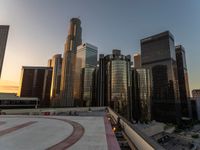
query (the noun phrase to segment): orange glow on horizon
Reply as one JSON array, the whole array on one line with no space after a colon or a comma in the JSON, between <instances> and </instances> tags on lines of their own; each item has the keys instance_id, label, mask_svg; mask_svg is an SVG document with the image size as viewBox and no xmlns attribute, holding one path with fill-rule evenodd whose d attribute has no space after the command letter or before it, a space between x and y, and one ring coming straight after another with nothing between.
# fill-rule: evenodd
<instances>
[{"instance_id":1,"label":"orange glow on horizon","mask_svg":"<svg viewBox=\"0 0 200 150\"><path fill-rule=\"evenodd\" d=\"M13 81L4 80L0 80L0 92L3 93L17 93L18 91L19 86L18 83L17 83Z\"/></svg>"}]
</instances>

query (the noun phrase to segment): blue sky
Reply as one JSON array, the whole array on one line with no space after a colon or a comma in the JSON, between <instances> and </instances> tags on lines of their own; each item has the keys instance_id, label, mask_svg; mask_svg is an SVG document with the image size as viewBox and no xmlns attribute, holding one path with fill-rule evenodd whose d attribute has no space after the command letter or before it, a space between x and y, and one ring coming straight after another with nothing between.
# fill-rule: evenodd
<instances>
[{"instance_id":1,"label":"blue sky","mask_svg":"<svg viewBox=\"0 0 200 150\"><path fill-rule=\"evenodd\" d=\"M123 54L129 54L133 55L136 51L140 49L140 39L166 30L170 30L174 36L176 44L181 44L185 47L189 74L190 89L199 88L200 78L199 60L200 52L200 48L199 44L200 40L200 0L0 0L0 24L10 24L10 29L2 75L2 80L9 80L19 83L21 70L21 66L26 65L46 65L49 58L56 53L63 53L64 43L67 36L67 29L70 18L80 16L82 23L82 28L83 42L87 42L97 46L99 49L99 53L109 54L113 48L121 49Z\"/></svg>"}]
</instances>

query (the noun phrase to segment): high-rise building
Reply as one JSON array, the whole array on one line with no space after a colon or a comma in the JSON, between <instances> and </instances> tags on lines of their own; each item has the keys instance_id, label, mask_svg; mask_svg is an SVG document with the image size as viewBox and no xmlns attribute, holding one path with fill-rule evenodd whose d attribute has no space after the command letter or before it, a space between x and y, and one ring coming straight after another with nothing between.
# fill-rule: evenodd
<instances>
[{"instance_id":1,"label":"high-rise building","mask_svg":"<svg viewBox=\"0 0 200 150\"><path fill-rule=\"evenodd\" d=\"M51 91L50 93L51 101L51 106L59 106L60 101L59 97L60 93L60 89L61 77L62 61L62 56L61 54L57 54L53 56L48 62L48 67L52 67L53 70L52 75Z\"/></svg>"},{"instance_id":2,"label":"high-rise building","mask_svg":"<svg viewBox=\"0 0 200 150\"><path fill-rule=\"evenodd\" d=\"M4 57L6 46L9 29L9 26L7 25L0 25L0 78L1 76L1 75L3 64Z\"/></svg>"},{"instance_id":3,"label":"high-rise building","mask_svg":"<svg viewBox=\"0 0 200 150\"><path fill-rule=\"evenodd\" d=\"M134 68L141 68L141 54L140 53L136 53L133 55L134 63Z\"/></svg>"},{"instance_id":4,"label":"high-rise building","mask_svg":"<svg viewBox=\"0 0 200 150\"><path fill-rule=\"evenodd\" d=\"M106 62L105 64L104 54L100 54L99 57L98 65L97 66L94 73L94 84L93 88L94 87L93 91L94 95L93 100L93 105L96 106L106 106L107 104L106 98L105 95L105 82L106 84L105 80Z\"/></svg>"},{"instance_id":5,"label":"high-rise building","mask_svg":"<svg viewBox=\"0 0 200 150\"><path fill-rule=\"evenodd\" d=\"M150 70L148 69L141 68L139 69L135 69L135 67L132 71L132 111L132 116L135 121L147 122L151 120L151 93L152 87Z\"/></svg>"},{"instance_id":6,"label":"high-rise building","mask_svg":"<svg viewBox=\"0 0 200 150\"><path fill-rule=\"evenodd\" d=\"M73 18L70 20L70 24L68 32L68 36L65 44L65 48L63 58L62 68L61 81L61 86L60 90L61 94L60 93L61 99L61 106L74 106L73 88L74 86L74 74L75 68L76 56L77 46L81 45L82 43L82 35L81 22L79 18Z\"/></svg>"},{"instance_id":7,"label":"high-rise building","mask_svg":"<svg viewBox=\"0 0 200 150\"><path fill-rule=\"evenodd\" d=\"M94 70L97 64L97 54L98 48L88 43L85 43L77 47L76 60L76 64L74 76L74 92L73 94L76 106L77 105L83 105L84 107L85 101L83 95L88 92L89 92L87 88L84 88L86 85L85 86L86 82L88 87L89 82L91 84L92 84L92 75L93 73L91 70L95 71ZM89 80L90 79L91 81L83 81L85 80ZM91 100L92 99L88 100L91 101ZM92 88L92 85L90 85L91 86ZM90 77L89 75L90 73ZM90 92L92 92L91 90ZM84 91L85 90L87 91Z\"/></svg>"},{"instance_id":8,"label":"high-rise building","mask_svg":"<svg viewBox=\"0 0 200 150\"><path fill-rule=\"evenodd\" d=\"M152 101L152 118L159 121L168 122L176 122L180 120L180 105L179 92L177 72L176 58L175 51L174 38L172 34L168 31L165 32L151 36L141 40L141 59L142 67L144 68L148 68L152 70L152 82L153 86Z\"/></svg>"},{"instance_id":9,"label":"high-rise building","mask_svg":"<svg viewBox=\"0 0 200 150\"><path fill-rule=\"evenodd\" d=\"M40 103L40 107L49 107L50 101L51 79L52 81L52 68L50 67L39 67L23 66L22 68L21 77L21 81L18 96L23 97L35 97L39 98Z\"/></svg>"},{"instance_id":10,"label":"high-rise building","mask_svg":"<svg viewBox=\"0 0 200 150\"><path fill-rule=\"evenodd\" d=\"M81 99L83 106L90 107L88 106L92 106L93 95L92 91L93 93L93 75L95 68L96 67L84 67L82 70L82 71L81 75L82 73L81 88L80 92L81 94Z\"/></svg>"},{"instance_id":11,"label":"high-rise building","mask_svg":"<svg viewBox=\"0 0 200 150\"><path fill-rule=\"evenodd\" d=\"M178 45L177 47L176 45L176 56L178 76L179 90L181 106L181 109L182 117L189 117L188 100L188 99L190 96L189 84L188 79L188 74L186 62L185 51L184 47L182 45Z\"/></svg>"},{"instance_id":12,"label":"high-rise building","mask_svg":"<svg viewBox=\"0 0 200 150\"><path fill-rule=\"evenodd\" d=\"M192 97L195 99L200 98L200 89L193 89L192 92Z\"/></svg>"},{"instance_id":13,"label":"high-rise building","mask_svg":"<svg viewBox=\"0 0 200 150\"><path fill-rule=\"evenodd\" d=\"M104 94L96 94L100 97L96 97L102 102L104 101L104 105L109 106L117 112L128 119L130 119L130 110L131 90L131 59L130 55L126 56L122 55L120 50L115 49L111 55L108 55L104 57L101 54L99 66L99 70L100 82L98 92Z\"/></svg>"}]
</instances>

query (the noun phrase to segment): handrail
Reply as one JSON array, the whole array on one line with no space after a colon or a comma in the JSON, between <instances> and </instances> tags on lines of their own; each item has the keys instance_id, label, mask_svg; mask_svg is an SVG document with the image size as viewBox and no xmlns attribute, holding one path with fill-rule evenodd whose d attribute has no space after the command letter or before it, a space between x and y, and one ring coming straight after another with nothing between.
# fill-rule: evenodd
<instances>
[{"instance_id":1,"label":"handrail","mask_svg":"<svg viewBox=\"0 0 200 150\"><path fill-rule=\"evenodd\" d=\"M115 112L110 108L108 106L108 110L110 114L115 120L115 121L119 120L121 126L123 130L123 131L129 139L134 145L137 149L142 150L156 150L154 149L164 150L164 148L154 141L144 133L140 131L137 127L133 126L133 124L132 124L123 117L119 115L119 114Z\"/></svg>"}]
</instances>

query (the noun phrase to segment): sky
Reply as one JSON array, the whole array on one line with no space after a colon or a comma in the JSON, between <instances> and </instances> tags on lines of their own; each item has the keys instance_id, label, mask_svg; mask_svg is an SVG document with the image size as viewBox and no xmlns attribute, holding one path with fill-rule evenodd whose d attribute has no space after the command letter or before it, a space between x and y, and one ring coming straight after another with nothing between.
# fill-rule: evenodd
<instances>
[{"instance_id":1,"label":"sky","mask_svg":"<svg viewBox=\"0 0 200 150\"><path fill-rule=\"evenodd\" d=\"M127 55L128 54L132 55L140 49L140 39L168 30L174 35L176 44L181 44L185 47L186 53L186 58L189 75L190 89L200 88L200 71L199 67L200 45L200 0L0 0L0 24L5 25L10 25L10 29L8 38L0 84L8 82L13 84L14 86L19 85L22 66L46 66L49 58L58 53L63 54L65 41L67 36L67 32L70 18L75 17L80 17L81 21L83 42L88 42L98 47L98 53L108 54L111 53L112 49L121 49L123 54Z\"/></svg>"}]
</instances>

